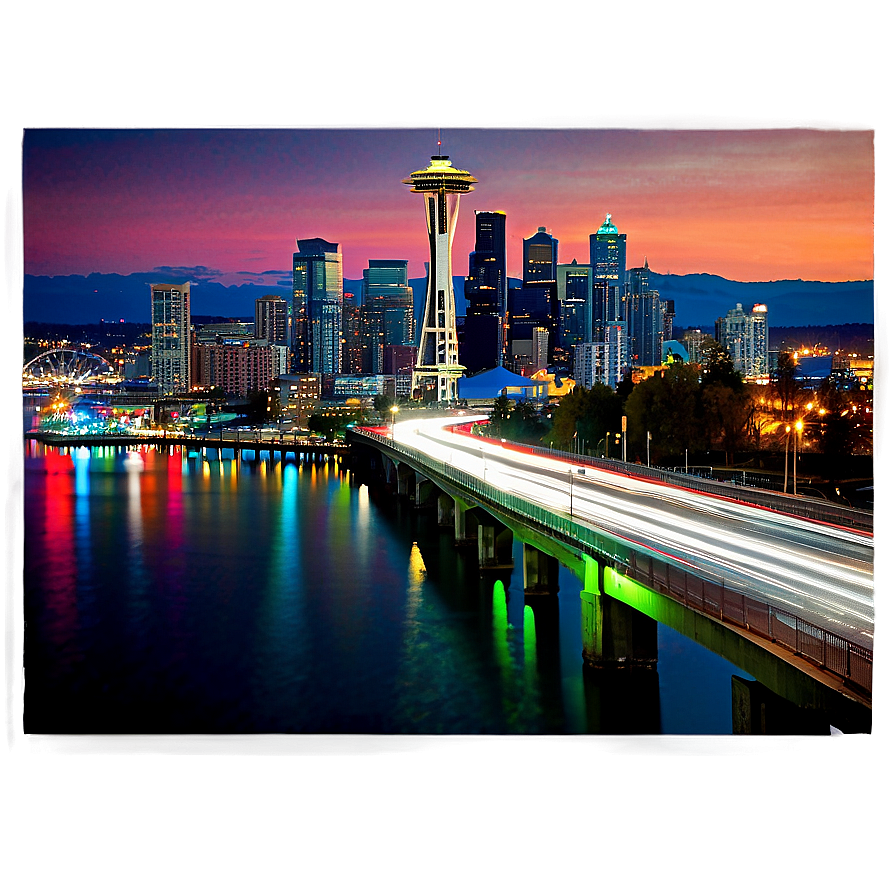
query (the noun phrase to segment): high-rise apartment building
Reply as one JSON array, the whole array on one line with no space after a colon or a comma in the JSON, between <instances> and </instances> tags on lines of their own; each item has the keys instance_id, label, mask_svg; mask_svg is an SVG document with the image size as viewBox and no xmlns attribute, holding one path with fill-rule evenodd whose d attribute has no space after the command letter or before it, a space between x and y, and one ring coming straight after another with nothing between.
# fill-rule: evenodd
<instances>
[{"instance_id":1,"label":"high-rise apartment building","mask_svg":"<svg viewBox=\"0 0 896 896\"><path fill-rule=\"evenodd\" d=\"M448 156L432 156L428 168L413 172L403 183L410 185L413 193L423 194L430 248L430 260L427 275L426 295L420 331L418 355L412 382L412 390L426 401L455 401L457 397L457 381L464 371L459 362L455 302L452 281L451 250L457 219L459 196L471 191L476 180L468 171L454 168Z\"/></svg>"},{"instance_id":2,"label":"high-rise apartment building","mask_svg":"<svg viewBox=\"0 0 896 896\"><path fill-rule=\"evenodd\" d=\"M496 367L503 362L504 321L507 309L506 250L506 214L501 211L475 211L475 249L469 255L469 276L464 284L467 309L463 344L460 353L460 360L470 373Z\"/></svg>"},{"instance_id":3,"label":"high-rise apartment building","mask_svg":"<svg viewBox=\"0 0 896 896\"><path fill-rule=\"evenodd\" d=\"M273 344L288 345L288 302L279 295L268 295L255 299L255 338L264 339Z\"/></svg>"},{"instance_id":4,"label":"high-rise apartment building","mask_svg":"<svg viewBox=\"0 0 896 896\"><path fill-rule=\"evenodd\" d=\"M189 391L191 385L190 368L191 346L190 287L190 282L180 284L151 284L152 360L152 377L157 384L160 394L170 394Z\"/></svg>"},{"instance_id":5,"label":"high-rise apartment building","mask_svg":"<svg viewBox=\"0 0 896 896\"><path fill-rule=\"evenodd\" d=\"M740 302L724 317L718 318L715 326L716 340L730 355L735 369L741 372L748 378L768 376L769 370L768 355L768 333L767 306L763 304L755 304L749 314L744 310Z\"/></svg>"},{"instance_id":6,"label":"high-rise apartment building","mask_svg":"<svg viewBox=\"0 0 896 896\"><path fill-rule=\"evenodd\" d=\"M292 329L293 369L297 372L317 372L323 375L335 375L341 371L341 337L343 294L342 254L340 245L318 238L297 241L297 251L293 256L293 316Z\"/></svg>"}]
</instances>

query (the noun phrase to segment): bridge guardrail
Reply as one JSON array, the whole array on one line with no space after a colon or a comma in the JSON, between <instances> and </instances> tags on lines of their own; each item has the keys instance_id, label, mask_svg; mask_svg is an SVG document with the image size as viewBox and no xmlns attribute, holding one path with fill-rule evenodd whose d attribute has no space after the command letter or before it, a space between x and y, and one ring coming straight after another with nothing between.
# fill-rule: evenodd
<instances>
[{"instance_id":1,"label":"bridge guardrail","mask_svg":"<svg viewBox=\"0 0 896 896\"><path fill-rule=\"evenodd\" d=\"M619 543L592 526L575 521L571 515L561 514L519 496L504 492L474 476L376 433L355 429L349 439L368 439L412 459L422 468L458 485L500 510L510 510L546 532L590 553L596 553L624 574L690 608L779 644L871 695L873 649L831 632L814 622L745 595L725 585L724 579L710 572L703 572L700 577L649 553L649 549L624 549L621 556ZM695 567L699 569L699 558L682 557Z\"/></svg>"}]
</instances>

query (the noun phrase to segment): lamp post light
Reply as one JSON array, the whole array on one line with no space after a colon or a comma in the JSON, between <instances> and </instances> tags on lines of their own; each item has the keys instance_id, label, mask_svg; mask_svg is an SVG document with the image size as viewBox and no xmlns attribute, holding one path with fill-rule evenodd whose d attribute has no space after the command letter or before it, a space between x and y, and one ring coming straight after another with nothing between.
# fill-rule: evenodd
<instances>
[{"instance_id":1,"label":"lamp post light","mask_svg":"<svg viewBox=\"0 0 896 896\"><path fill-rule=\"evenodd\" d=\"M647 459L647 463L648 469L650 466L650 444L652 437L650 431L648 431L646 441Z\"/></svg>"},{"instance_id":2,"label":"lamp post light","mask_svg":"<svg viewBox=\"0 0 896 896\"><path fill-rule=\"evenodd\" d=\"M390 408L391 414L391 438L394 443L394 429L395 415L399 409L397 406L393 406Z\"/></svg>"},{"instance_id":3,"label":"lamp post light","mask_svg":"<svg viewBox=\"0 0 896 896\"><path fill-rule=\"evenodd\" d=\"M787 425L785 429L785 453L784 476L784 493L786 494L788 490L788 460L789 436L791 429L790 425Z\"/></svg>"},{"instance_id":4,"label":"lamp post light","mask_svg":"<svg viewBox=\"0 0 896 896\"><path fill-rule=\"evenodd\" d=\"M795 496L797 493L797 476L796 472L798 447L803 427L803 420L798 420L795 424L793 459L793 492Z\"/></svg>"}]
</instances>

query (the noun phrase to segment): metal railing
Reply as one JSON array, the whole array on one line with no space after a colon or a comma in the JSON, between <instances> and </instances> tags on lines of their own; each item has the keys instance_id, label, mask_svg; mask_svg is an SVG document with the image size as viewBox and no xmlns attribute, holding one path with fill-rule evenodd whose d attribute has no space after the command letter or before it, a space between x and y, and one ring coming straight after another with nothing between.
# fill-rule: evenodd
<instances>
[{"instance_id":1,"label":"metal railing","mask_svg":"<svg viewBox=\"0 0 896 896\"><path fill-rule=\"evenodd\" d=\"M633 548L593 525L576 521L571 514L557 512L520 496L502 491L475 476L377 433L356 428L348 438L370 441L413 462L423 473L460 487L472 496L501 513L512 513L545 534L601 559L623 574L692 609L778 644L870 694L872 681L872 649L829 631L815 623L734 590L719 576L703 569L698 575L650 553L648 548ZM693 569L700 569L700 558L683 554L681 559ZM579 461L576 455L566 455L570 460Z\"/></svg>"}]
</instances>

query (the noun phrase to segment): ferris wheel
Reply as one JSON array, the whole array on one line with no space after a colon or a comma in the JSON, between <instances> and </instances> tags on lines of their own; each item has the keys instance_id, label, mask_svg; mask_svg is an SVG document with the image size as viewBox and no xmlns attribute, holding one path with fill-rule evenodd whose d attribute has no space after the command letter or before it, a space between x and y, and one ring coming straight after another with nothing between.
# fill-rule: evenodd
<instances>
[{"instance_id":1,"label":"ferris wheel","mask_svg":"<svg viewBox=\"0 0 896 896\"><path fill-rule=\"evenodd\" d=\"M23 367L23 385L79 385L104 379L117 374L114 367L102 357L82 350L70 349L53 349L39 355Z\"/></svg>"}]
</instances>

